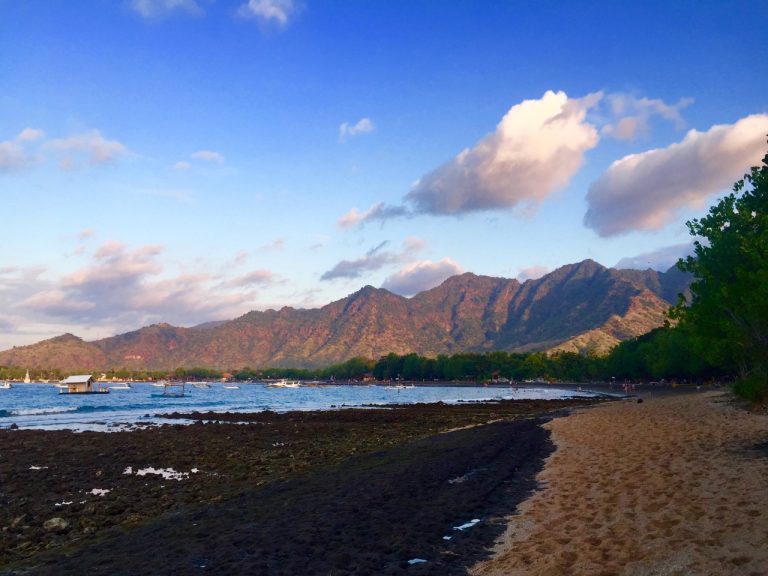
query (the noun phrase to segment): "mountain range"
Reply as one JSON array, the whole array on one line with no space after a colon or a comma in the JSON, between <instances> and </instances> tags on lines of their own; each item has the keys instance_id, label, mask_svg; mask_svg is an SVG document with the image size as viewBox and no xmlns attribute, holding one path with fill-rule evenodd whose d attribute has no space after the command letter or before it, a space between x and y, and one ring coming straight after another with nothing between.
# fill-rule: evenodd
<instances>
[{"instance_id":1,"label":"mountain range","mask_svg":"<svg viewBox=\"0 0 768 576\"><path fill-rule=\"evenodd\" d=\"M232 320L209 323L187 328L158 323L138 330L90 342L69 334L0 352L0 365L33 368L58 368L65 371L122 368L141 370L171 370L178 367L240 368L245 367L320 367L360 356L376 359L391 352L402 354L413 352L426 356L459 352L555 350L604 353L618 342L645 333L663 323L666 311L689 286L690 277L674 268L666 272L612 269L588 260L562 267L538 279L524 281L466 273L448 278L440 285L407 298L370 286L320 308L253 311Z\"/></svg>"}]
</instances>

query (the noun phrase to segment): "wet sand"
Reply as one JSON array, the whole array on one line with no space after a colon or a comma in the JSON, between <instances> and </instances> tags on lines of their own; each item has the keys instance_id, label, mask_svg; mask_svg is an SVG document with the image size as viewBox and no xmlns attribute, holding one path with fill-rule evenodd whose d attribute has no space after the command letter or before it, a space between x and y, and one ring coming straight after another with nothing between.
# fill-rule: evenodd
<instances>
[{"instance_id":1,"label":"wet sand","mask_svg":"<svg viewBox=\"0 0 768 576\"><path fill-rule=\"evenodd\" d=\"M542 415L596 403L592 400L570 401L508 401L484 403L411 405L392 409L356 409L322 412L178 415L197 419L199 423L113 433L24 430L0 430L0 574L154 575L161 574L465 574L468 567L485 557L506 526L505 518L531 493L545 457L553 450ZM150 467L180 475L167 478L155 473L138 474Z\"/></svg>"},{"instance_id":2,"label":"wet sand","mask_svg":"<svg viewBox=\"0 0 768 576\"><path fill-rule=\"evenodd\" d=\"M632 400L609 403L554 420L546 424L558 449L547 460L539 477L540 489L511 516L507 530L497 545L494 558L475 565L471 572L474 576L554 575L740 575L761 576L768 573L768 414L751 412L731 404L722 391L672 396L644 396L642 404Z\"/></svg>"}]
</instances>

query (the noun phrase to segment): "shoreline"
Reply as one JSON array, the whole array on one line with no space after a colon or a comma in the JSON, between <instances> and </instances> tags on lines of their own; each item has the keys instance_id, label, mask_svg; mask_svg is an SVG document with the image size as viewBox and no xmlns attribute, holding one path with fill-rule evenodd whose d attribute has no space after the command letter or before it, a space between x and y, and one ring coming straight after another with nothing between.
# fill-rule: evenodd
<instances>
[{"instance_id":1,"label":"shoreline","mask_svg":"<svg viewBox=\"0 0 768 576\"><path fill-rule=\"evenodd\" d=\"M488 548L505 527L503 518L536 487L532 480L552 446L541 423L546 414L600 402L595 399L544 401L505 401L489 403L402 405L395 408L312 412L252 413L248 424L204 423L169 425L119 435L90 432L0 430L0 471L6 503L0 510L0 574L51 574L110 573L155 574L185 573L202 565L232 574L359 573L434 573L463 574L468 566L488 556ZM408 565L417 558L428 562Z\"/></svg>"},{"instance_id":2,"label":"shoreline","mask_svg":"<svg viewBox=\"0 0 768 576\"><path fill-rule=\"evenodd\" d=\"M205 411L247 413L262 410L272 410L277 412L327 410L342 408L366 408L391 405L442 402L446 404L507 399L540 399L590 395L591 393L571 389L542 387L519 388L474 386L470 387L423 386L396 390L385 387L359 386L307 387L303 390L271 391L260 385L243 386L233 391L214 386L204 390L191 390L181 398L158 396L150 385L136 383L129 389L97 398L54 394L44 386L28 385L11 390L3 399L7 401L0 411L0 428L94 431L118 431L167 423L166 415L171 412Z\"/></svg>"},{"instance_id":3,"label":"shoreline","mask_svg":"<svg viewBox=\"0 0 768 576\"><path fill-rule=\"evenodd\" d=\"M546 424L558 449L546 460L543 471L538 475L539 489L519 507L518 513L509 517L507 531L497 542L493 558L473 566L473 576L508 576L534 574L570 575L731 574L758 576L768 565L768 509L768 459L765 448L768 437L768 414L748 412L733 405L722 392L703 392L698 394L642 396L642 403L628 401L608 403L552 420Z\"/></svg>"}]
</instances>

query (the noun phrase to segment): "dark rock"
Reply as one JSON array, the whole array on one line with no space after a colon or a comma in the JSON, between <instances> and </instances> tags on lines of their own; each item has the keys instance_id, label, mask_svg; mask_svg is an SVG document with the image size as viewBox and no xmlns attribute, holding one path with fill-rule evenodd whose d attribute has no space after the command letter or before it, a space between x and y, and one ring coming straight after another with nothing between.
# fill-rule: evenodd
<instances>
[{"instance_id":1,"label":"dark rock","mask_svg":"<svg viewBox=\"0 0 768 576\"><path fill-rule=\"evenodd\" d=\"M43 523L43 528L48 532L54 532L58 533L67 531L69 527L70 523L66 520L60 517L55 517L47 520Z\"/></svg>"}]
</instances>

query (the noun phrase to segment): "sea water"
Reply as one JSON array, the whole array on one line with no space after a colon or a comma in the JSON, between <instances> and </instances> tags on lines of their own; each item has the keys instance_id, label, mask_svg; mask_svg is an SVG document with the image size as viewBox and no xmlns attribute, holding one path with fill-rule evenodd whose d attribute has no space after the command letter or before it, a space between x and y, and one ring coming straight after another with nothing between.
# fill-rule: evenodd
<instances>
[{"instance_id":1,"label":"sea water","mask_svg":"<svg viewBox=\"0 0 768 576\"><path fill-rule=\"evenodd\" d=\"M7 428L14 424L20 428L88 430L125 430L127 424L149 425L179 421L162 418L164 414L175 412L255 412L269 410L280 412L296 410L323 410L376 405L493 400L508 399L556 399L593 396L589 391L569 390L553 387L486 387L429 385L395 389L384 386L351 385L305 386L298 388L271 388L262 383L241 384L235 389L225 388L221 383L211 383L208 388L186 385L184 397L166 397L162 395L163 390L148 383L131 383L130 389L112 389L109 394L72 395L59 393L59 389L54 386L39 383L15 384L9 390L0 390L0 428Z\"/></svg>"}]
</instances>

